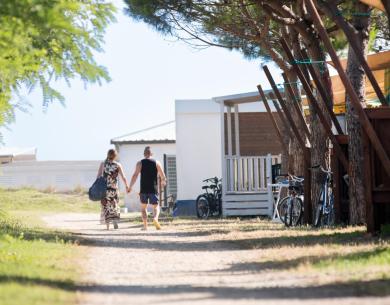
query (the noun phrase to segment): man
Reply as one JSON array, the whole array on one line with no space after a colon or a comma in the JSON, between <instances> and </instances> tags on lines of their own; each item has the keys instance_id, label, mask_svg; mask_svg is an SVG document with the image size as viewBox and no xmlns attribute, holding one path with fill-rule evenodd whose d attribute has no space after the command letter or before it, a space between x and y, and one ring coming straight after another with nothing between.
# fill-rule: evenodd
<instances>
[{"instance_id":1,"label":"man","mask_svg":"<svg viewBox=\"0 0 390 305\"><path fill-rule=\"evenodd\" d=\"M161 180L161 185L163 188L166 184L166 178L160 163L152 158L152 153L151 149L148 145L144 150L144 159L143 159L137 163L135 171L132 177L128 192L131 192L132 188L134 185L140 173L141 174L140 189L140 194L141 208L143 223L143 230L147 230L147 209L149 203L153 206L153 223L157 230L161 230L161 225L159 224L158 219L160 211L158 200L158 176Z\"/></svg>"}]
</instances>

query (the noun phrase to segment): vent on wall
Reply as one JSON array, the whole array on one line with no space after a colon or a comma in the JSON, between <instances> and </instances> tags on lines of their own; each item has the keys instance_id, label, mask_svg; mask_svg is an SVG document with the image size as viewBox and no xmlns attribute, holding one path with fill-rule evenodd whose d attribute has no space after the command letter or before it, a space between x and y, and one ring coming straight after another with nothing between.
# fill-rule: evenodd
<instances>
[{"instance_id":1,"label":"vent on wall","mask_svg":"<svg viewBox=\"0 0 390 305\"><path fill-rule=\"evenodd\" d=\"M167 178L167 195L169 196L173 196L175 200L177 196L177 184L176 163L176 156L174 155L164 155L164 168Z\"/></svg>"}]
</instances>

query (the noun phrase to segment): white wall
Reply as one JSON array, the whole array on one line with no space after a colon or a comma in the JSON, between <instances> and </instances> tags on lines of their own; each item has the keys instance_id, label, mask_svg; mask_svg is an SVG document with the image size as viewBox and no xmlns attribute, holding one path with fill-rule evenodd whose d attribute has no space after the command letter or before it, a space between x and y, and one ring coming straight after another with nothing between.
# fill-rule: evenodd
<instances>
[{"instance_id":1,"label":"white wall","mask_svg":"<svg viewBox=\"0 0 390 305\"><path fill-rule=\"evenodd\" d=\"M222 173L221 166L221 131L219 109L219 105L212 100L177 100L175 103L176 117L176 158L177 166L178 200L194 200L202 191L203 180L215 176L221 177Z\"/></svg>"},{"instance_id":2,"label":"white wall","mask_svg":"<svg viewBox=\"0 0 390 305\"><path fill-rule=\"evenodd\" d=\"M143 157L144 148L150 145L153 153L153 158L161 162L162 166L163 164L164 154L169 154L176 155L176 143L168 143L166 144L117 144L119 155L119 161L122 165L126 176L129 181L130 181L136 166L136 163L142 159ZM125 194L125 203L130 211L138 211L140 206L138 192L139 194L139 183L140 185L139 178L138 179L131 194ZM122 182L121 185L122 192L124 191Z\"/></svg>"},{"instance_id":3,"label":"white wall","mask_svg":"<svg viewBox=\"0 0 390 305\"><path fill-rule=\"evenodd\" d=\"M74 189L77 187L88 189L95 180L100 162L98 161L20 161L2 165L0 167L0 187L12 188L31 187L39 189L54 188L59 191L69 191Z\"/></svg>"}]
</instances>

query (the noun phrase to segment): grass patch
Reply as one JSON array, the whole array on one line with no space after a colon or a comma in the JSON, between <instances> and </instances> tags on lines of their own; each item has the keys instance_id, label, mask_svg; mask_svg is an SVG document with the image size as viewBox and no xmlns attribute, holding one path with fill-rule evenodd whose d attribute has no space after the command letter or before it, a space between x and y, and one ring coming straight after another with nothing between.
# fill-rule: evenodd
<instances>
[{"instance_id":1,"label":"grass patch","mask_svg":"<svg viewBox=\"0 0 390 305\"><path fill-rule=\"evenodd\" d=\"M18 221L3 214L0 218L0 292L2 305L18 305L23 304L27 305L36 304L45 305L60 304L73 304L76 302L75 287L75 283L79 275L77 265L74 259L75 254L79 250L77 244L73 241L71 237L63 233L60 234L43 229L26 227Z\"/></svg>"},{"instance_id":2,"label":"grass patch","mask_svg":"<svg viewBox=\"0 0 390 305\"><path fill-rule=\"evenodd\" d=\"M332 269L340 271L343 270L352 270L357 271L368 268L372 268L379 267L377 268L387 267L387 269L390 265L390 246L383 247L379 247L368 251L362 251L345 255L343 255L322 260L313 264L314 267L323 270L327 270ZM390 274L386 273L385 276L386 278L390 278Z\"/></svg>"},{"instance_id":3,"label":"grass patch","mask_svg":"<svg viewBox=\"0 0 390 305\"><path fill-rule=\"evenodd\" d=\"M85 195L75 195L49 194L30 189L12 190L0 189L0 287L1 305L49 305L76 304L75 290L77 281L80 275L76 260L81 250L77 241L71 234L56 231L40 227L39 214L57 212L88 212L97 210L100 206L88 201Z\"/></svg>"},{"instance_id":4,"label":"grass patch","mask_svg":"<svg viewBox=\"0 0 390 305\"><path fill-rule=\"evenodd\" d=\"M67 194L47 193L32 189L27 188L11 190L12 189L4 189L0 188L0 209L7 211L28 211L51 212L94 212L99 210L100 206L99 202L93 202L88 199L87 195L83 194Z\"/></svg>"}]
</instances>

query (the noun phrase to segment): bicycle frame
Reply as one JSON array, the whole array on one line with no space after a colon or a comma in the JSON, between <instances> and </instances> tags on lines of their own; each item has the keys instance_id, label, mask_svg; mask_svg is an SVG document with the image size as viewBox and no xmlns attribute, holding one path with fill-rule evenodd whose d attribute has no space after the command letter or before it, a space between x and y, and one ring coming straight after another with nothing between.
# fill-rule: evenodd
<instances>
[{"instance_id":1,"label":"bicycle frame","mask_svg":"<svg viewBox=\"0 0 390 305\"><path fill-rule=\"evenodd\" d=\"M333 196L332 177L332 172L324 169L325 168L319 167L322 172L326 174L321 190L321 195L319 201L319 202L316 213L315 225L320 227L321 223L321 219L323 221L326 219L323 217L327 217L326 224L326 225L330 225L329 220L329 216L331 216L331 213L334 213L334 200Z\"/></svg>"}]
</instances>

